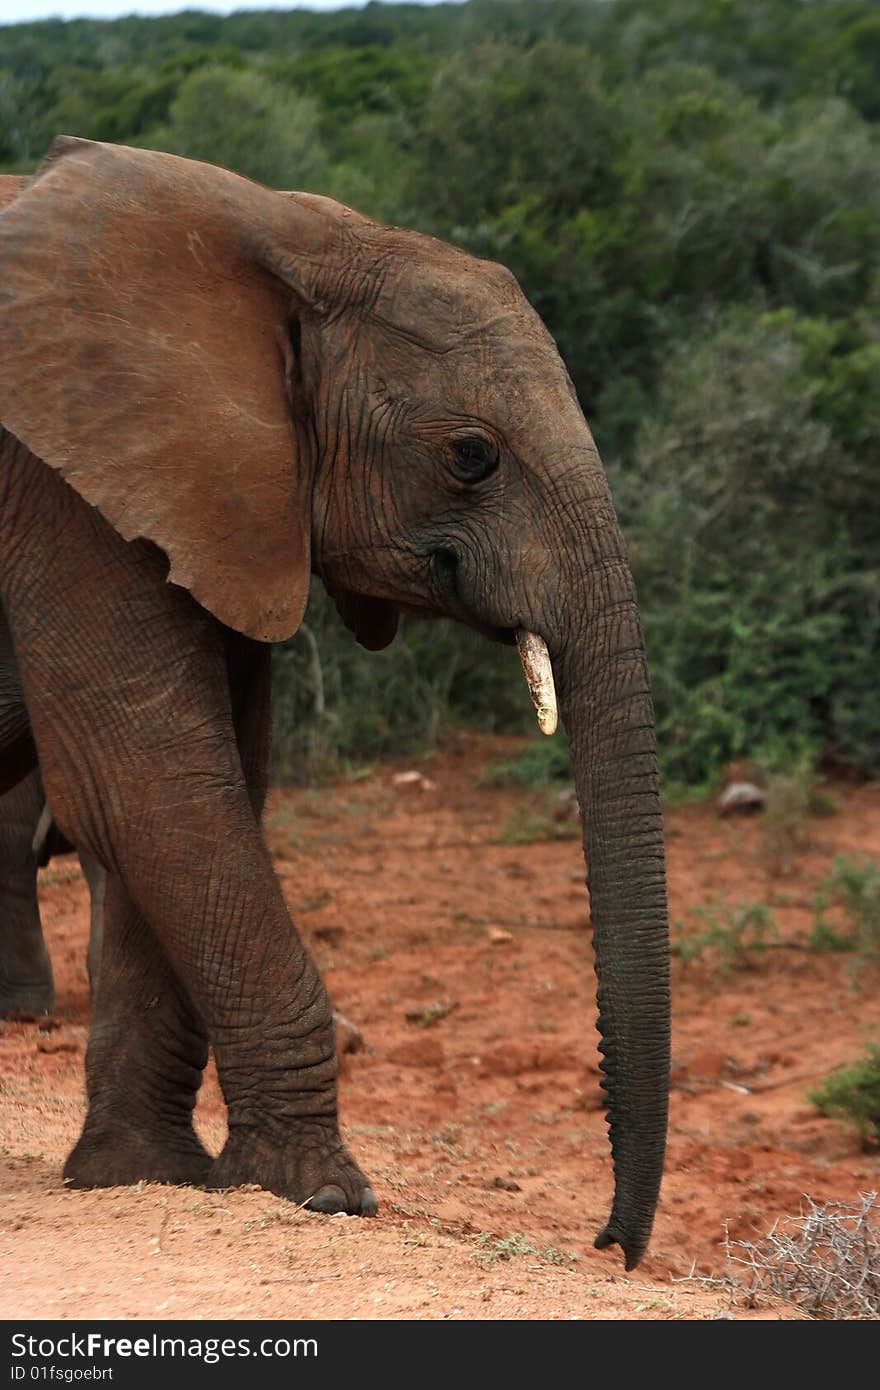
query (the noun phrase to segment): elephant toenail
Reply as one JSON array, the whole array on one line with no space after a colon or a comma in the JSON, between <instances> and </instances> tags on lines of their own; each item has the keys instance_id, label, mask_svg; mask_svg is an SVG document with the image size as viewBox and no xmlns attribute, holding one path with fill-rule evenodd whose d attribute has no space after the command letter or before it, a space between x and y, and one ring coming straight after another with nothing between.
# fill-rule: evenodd
<instances>
[{"instance_id":1,"label":"elephant toenail","mask_svg":"<svg viewBox=\"0 0 880 1390\"><path fill-rule=\"evenodd\" d=\"M360 1211L362 1216L370 1217L375 1216L378 1210L378 1201L375 1194L371 1188L367 1187L362 1194Z\"/></svg>"}]
</instances>

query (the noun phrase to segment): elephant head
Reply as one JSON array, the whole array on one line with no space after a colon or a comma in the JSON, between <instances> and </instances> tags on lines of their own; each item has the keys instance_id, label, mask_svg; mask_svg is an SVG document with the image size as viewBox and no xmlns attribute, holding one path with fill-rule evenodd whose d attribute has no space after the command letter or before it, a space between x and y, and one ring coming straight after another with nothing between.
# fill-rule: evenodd
<instances>
[{"instance_id":1,"label":"elephant head","mask_svg":"<svg viewBox=\"0 0 880 1390\"><path fill-rule=\"evenodd\" d=\"M668 967L663 854L653 720L636 598L622 540L597 451L554 343L508 271L416 233L379 225L321 196L273 192L226 171L172 156L63 138L57 141L41 171L0 217L1 417L6 427L56 470L127 539L145 538L166 552L171 582L184 586L222 623L263 641L286 639L299 626L312 572L324 579L349 627L368 648L392 639L399 613L450 616L525 649L539 703L550 706L551 671L571 745L589 874L604 1077L615 1172L614 1209L596 1244L621 1243L629 1269L641 1258L650 1234L663 1165L668 1081Z\"/></svg>"}]
</instances>

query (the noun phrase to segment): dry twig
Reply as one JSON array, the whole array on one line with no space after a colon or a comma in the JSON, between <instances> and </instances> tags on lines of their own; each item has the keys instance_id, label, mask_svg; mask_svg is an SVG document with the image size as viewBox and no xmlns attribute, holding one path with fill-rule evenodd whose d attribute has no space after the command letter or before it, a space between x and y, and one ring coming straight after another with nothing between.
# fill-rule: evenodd
<instances>
[{"instance_id":1,"label":"dry twig","mask_svg":"<svg viewBox=\"0 0 880 1390\"><path fill-rule=\"evenodd\" d=\"M726 1280L712 1280L744 1295L749 1302L768 1292L782 1298L814 1318L874 1320L880 1317L880 1207L877 1192L863 1193L855 1203L834 1202L816 1203L806 1195L807 1210L799 1216L780 1218L761 1242L725 1241L731 1272ZM735 1267L747 1274L745 1281Z\"/></svg>"}]
</instances>

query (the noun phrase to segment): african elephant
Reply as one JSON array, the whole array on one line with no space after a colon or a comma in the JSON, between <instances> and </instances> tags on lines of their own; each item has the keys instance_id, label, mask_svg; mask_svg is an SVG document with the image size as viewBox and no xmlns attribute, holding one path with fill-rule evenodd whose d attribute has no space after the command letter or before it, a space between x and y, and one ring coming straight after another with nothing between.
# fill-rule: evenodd
<instances>
[{"instance_id":1,"label":"african elephant","mask_svg":"<svg viewBox=\"0 0 880 1390\"><path fill-rule=\"evenodd\" d=\"M35 178L0 215L0 422L0 584L46 790L62 833L107 869L103 954L87 1058L88 1115L64 1172L73 1187L162 1179L224 1188L251 1182L319 1210L372 1213L377 1199L339 1137L331 1014L319 975L292 926L258 828L268 753L268 644L289 637L301 621L312 574L321 578L357 639L369 649L390 643L400 614L446 615L531 652L532 679L549 728L552 677L571 745L588 864L615 1197L597 1245L619 1242L631 1269L649 1241L663 1164L668 1086L669 1015L664 863L652 709L634 588L600 460L554 343L508 271L414 232L380 225L319 195L275 193L224 170L160 153L60 138ZM229 1138L216 1160L203 1151L190 1122L210 1039L228 1108Z\"/></svg>"},{"instance_id":2,"label":"african elephant","mask_svg":"<svg viewBox=\"0 0 880 1390\"><path fill-rule=\"evenodd\" d=\"M0 798L0 1018L23 1014L47 1014L55 1009L55 993L51 962L44 943L37 893L37 869L46 865L53 856L74 850L58 832L48 810L38 768ZM80 862L89 886L91 907L87 967L92 989L96 982L101 949L104 873L97 861L87 854L80 854Z\"/></svg>"}]
</instances>

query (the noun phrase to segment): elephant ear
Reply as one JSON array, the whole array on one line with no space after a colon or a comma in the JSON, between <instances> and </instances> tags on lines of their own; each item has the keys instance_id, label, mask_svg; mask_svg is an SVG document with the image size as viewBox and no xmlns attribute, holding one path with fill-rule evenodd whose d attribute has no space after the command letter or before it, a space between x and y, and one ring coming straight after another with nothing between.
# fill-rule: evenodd
<instances>
[{"instance_id":1,"label":"elephant ear","mask_svg":"<svg viewBox=\"0 0 880 1390\"><path fill-rule=\"evenodd\" d=\"M0 422L54 469L126 539L147 538L167 552L170 581L185 587L222 622L258 640L283 640L299 627L309 588L312 474L314 461L296 392L290 319L307 304L307 284L296 285L299 241L304 242L306 277L320 264L320 219L315 211L221 169L163 154L64 138L57 140L41 171L0 214ZM284 241L285 279L266 269L276 252L266 242Z\"/></svg>"}]
</instances>

